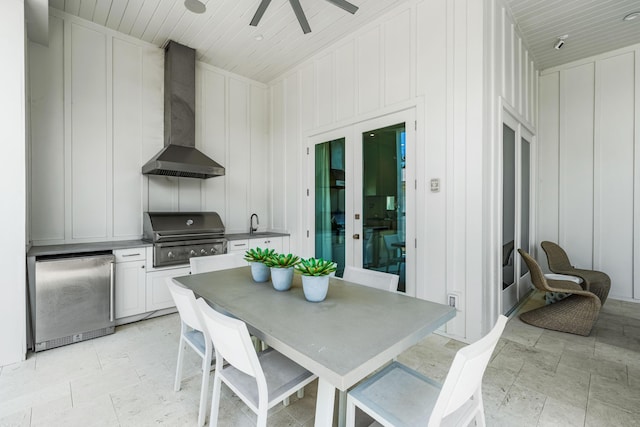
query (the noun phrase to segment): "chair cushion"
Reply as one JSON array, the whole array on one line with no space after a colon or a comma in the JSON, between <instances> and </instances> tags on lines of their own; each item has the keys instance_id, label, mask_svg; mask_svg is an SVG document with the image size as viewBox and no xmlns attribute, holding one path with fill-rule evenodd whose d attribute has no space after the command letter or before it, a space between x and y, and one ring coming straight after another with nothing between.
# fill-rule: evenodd
<instances>
[{"instance_id":1,"label":"chair cushion","mask_svg":"<svg viewBox=\"0 0 640 427\"><path fill-rule=\"evenodd\" d=\"M429 378L397 362L394 362L383 370L369 378L348 393L352 398L359 402L358 406L365 410L369 408L395 426L408 426L427 425L431 413L440 393L441 385Z\"/></svg>"},{"instance_id":2,"label":"chair cushion","mask_svg":"<svg viewBox=\"0 0 640 427\"><path fill-rule=\"evenodd\" d=\"M313 374L277 351L270 348L258 354L258 357L266 379L269 397L269 408L280 402L283 398L296 391L308 382L315 378ZM228 380L231 384L225 381L232 388L237 388L240 394L244 396L257 408L258 404L258 392L256 379L229 365L223 369L221 374L222 378Z\"/></svg>"},{"instance_id":3,"label":"chair cushion","mask_svg":"<svg viewBox=\"0 0 640 427\"><path fill-rule=\"evenodd\" d=\"M201 355L204 355L206 351L205 341L204 340L204 336L202 332L197 330L190 330L185 333L185 338L196 350L200 351Z\"/></svg>"}]
</instances>

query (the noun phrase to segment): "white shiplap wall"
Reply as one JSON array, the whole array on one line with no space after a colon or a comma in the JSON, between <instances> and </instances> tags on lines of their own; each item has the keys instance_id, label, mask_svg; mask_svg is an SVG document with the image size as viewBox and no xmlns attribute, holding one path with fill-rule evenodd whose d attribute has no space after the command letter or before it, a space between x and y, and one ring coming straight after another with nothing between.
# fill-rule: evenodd
<instances>
[{"instance_id":1,"label":"white shiplap wall","mask_svg":"<svg viewBox=\"0 0 640 427\"><path fill-rule=\"evenodd\" d=\"M637 220L640 210L640 194L637 187L639 174L638 152L635 147L639 137L640 118L637 106L640 101L639 44L630 47L543 71L540 80L540 148L539 174L541 183L538 197L539 239L557 241L567 252L573 264L581 268L592 268L606 272L612 278L610 297L640 300L640 285L635 275L640 265L637 250L640 244Z\"/></svg>"},{"instance_id":2,"label":"white shiplap wall","mask_svg":"<svg viewBox=\"0 0 640 427\"><path fill-rule=\"evenodd\" d=\"M496 251L494 262L498 263L501 246L486 233L499 191L494 173L499 115L496 110L500 98L528 122L535 122L537 72L508 15L497 0L486 5L481 2L463 0L414 1L399 6L383 17L316 55L271 83L273 163L272 180L282 184L288 191L273 193L274 218L292 233L292 250L306 251L307 205L305 194L307 175L306 147L311 136L411 107L416 109L418 125L416 154L417 192L416 233L418 238L416 296L445 303L447 292L459 294L461 306L457 316L447 327L447 333L463 338L477 339L496 318L498 300L497 289L486 278L497 280L498 269L483 254ZM433 178L441 179L441 192L428 192L428 181ZM490 58L494 64L485 67Z\"/></svg>"},{"instance_id":3,"label":"white shiplap wall","mask_svg":"<svg viewBox=\"0 0 640 427\"><path fill-rule=\"evenodd\" d=\"M189 211L214 210L220 213L229 232L246 232L251 212L259 213L262 229L271 228L269 197L269 179L264 179L271 164L265 159L269 151L268 86L198 62L196 68L196 147L226 166L227 176L203 180L141 175L141 166L163 147L163 51L154 46L51 8L49 48L30 42L30 66L28 72L31 88L31 149L30 236L35 245L112 240L137 239L142 235L142 215L144 211Z\"/></svg>"}]
</instances>

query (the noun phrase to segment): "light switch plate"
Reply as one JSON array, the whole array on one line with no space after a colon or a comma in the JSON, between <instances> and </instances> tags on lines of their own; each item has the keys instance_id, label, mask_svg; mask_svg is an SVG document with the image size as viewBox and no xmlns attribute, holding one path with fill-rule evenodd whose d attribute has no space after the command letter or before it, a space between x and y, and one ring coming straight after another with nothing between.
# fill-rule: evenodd
<instances>
[{"instance_id":1,"label":"light switch plate","mask_svg":"<svg viewBox=\"0 0 640 427\"><path fill-rule=\"evenodd\" d=\"M436 178L430 180L430 184L431 192L439 192L440 190L440 180Z\"/></svg>"}]
</instances>

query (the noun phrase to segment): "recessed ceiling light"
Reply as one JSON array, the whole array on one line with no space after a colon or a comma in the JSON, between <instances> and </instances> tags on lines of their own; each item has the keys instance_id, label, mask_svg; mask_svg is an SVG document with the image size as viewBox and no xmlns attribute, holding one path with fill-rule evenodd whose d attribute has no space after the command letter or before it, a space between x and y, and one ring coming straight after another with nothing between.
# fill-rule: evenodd
<instances>
[{"instance_id":1,"label":"recessed ceiling light","mask_svg":"<svg viewBox=\"0 0 640 427\"><path fill-rule=\"evenodd\" d=\"M635 19L640 17L640 12L634 12L627 14L623 19L623 21L630 21L635 20Z\"/></svg>"},{"instance_id":2,"label":"recessed ceiling light","mask_svg":"<svg viewBox=\"0 0 640 427\"><path fill-rule=\"evenodd\" d=\"M371 134L368 136L373 137L375 136L375 133L369 133Z\"/></svg>"},{"instance_id":3,"label":"recessed ceiling light","mask_svg":"<svg viewBox=\"0 0 640 427\"><path fill-rule=\"evenodd\" d=\"M205 12L206 8L205 4L198 0L185 0L184 2L185 8L194 13L201 14Z\"/></svg>"},{"instance_id":4,"label":"recessed ceiling light","mask_svg":"<svg viewBox=\"0 0 640 427\"><path fill-rule=\"evenodd\" d=\"M262 41L264 37L262 36L264 35L258 34L260 35L256 35L255 38L254 36L255 40L260 41Z\"/></svg>"}]
</instances>

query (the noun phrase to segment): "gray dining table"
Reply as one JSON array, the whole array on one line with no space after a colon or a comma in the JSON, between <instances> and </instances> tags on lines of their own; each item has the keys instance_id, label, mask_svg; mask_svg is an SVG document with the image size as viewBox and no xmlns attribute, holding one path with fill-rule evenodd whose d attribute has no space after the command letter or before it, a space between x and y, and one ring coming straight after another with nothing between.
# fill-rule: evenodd
<instances>
[{"instance_id":1,"label":"gray dining table","mask_svg":"<svg viewBox=\"0 0 640 427\"><path fill-rule=\"evenodd\" d=\"M446 305L367 287L332 277L326 299L318 303L307 302L304 297L300 276L296 274L291 289L283 292L275 291L270 281L259 283L253 282L249 266L178 277L174 280L205 300L215 309L244 321L253 335L318 376L318 388L314 426L331 426L333 422L335 391L339 391L340 404L339 425L344 425L344 402L347 390L437 329L455 316L455 309Z\"/></svg>"}]
</instances>

